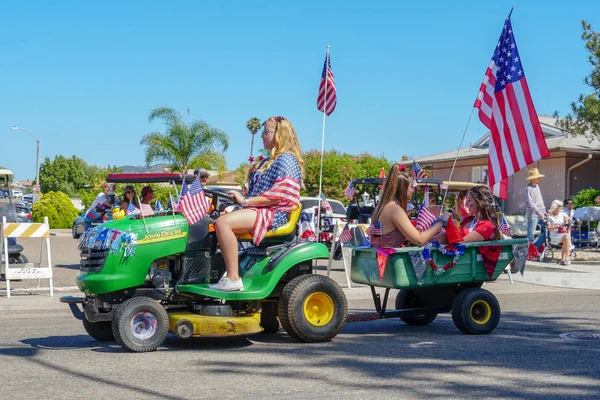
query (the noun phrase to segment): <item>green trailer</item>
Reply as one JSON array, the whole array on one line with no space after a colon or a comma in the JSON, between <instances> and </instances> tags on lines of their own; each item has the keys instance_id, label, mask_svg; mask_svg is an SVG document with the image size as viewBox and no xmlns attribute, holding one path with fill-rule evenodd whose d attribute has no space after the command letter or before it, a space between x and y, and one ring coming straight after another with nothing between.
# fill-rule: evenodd
<instances>
[{"instance_id":1,"label":"green trailer","mask_svg":"<svg viewBox=\"0 0 600 400\"><path fill-rule=\"evenodd\" d=\"M457 328L466 334L483 334L492 332L498 324L500 317L500 306L495 296L487 290L481 288L484 282L494 281L516 257L522 266L526 256L527 246L527 239L512 239L508 240L465 243L454 246L434 244L423 247L411 247L392 249L377 249L373 247L360 248L356 247L352 249L351 280L356 283L368 285L371 289L376 311L381 318L398 318L410 325L426 325L432 322L439 313L451 312L453 321ZM387 310L388 295L391 289L401 289L396 298L394 310ZM383 300L374 288L385 288Z\"/></svg>"}]
</instances>

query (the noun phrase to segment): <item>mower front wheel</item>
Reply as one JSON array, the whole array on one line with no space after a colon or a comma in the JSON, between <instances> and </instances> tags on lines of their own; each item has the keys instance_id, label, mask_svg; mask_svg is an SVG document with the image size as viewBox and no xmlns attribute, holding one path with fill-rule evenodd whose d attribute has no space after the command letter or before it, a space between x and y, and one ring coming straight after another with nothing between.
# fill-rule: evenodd
<instances>
[{"instance_id":1,"label":"mower front wheel","mask_svg":"<svg viewBox=\"0 0 600 400\"><path fill-rule=\"evenodd\" d=\"M154 300L146 297L134 297L121 304L115 313L112 323L112 330L115 338L120 345L127 350L133 352L147 352L156 350L164 341L168 333L169 327L169 320L168 315L164 307Z\"/></svg>"},{"instance_id":2,"label":"mower front wheel","mask_svg":"<svg viewBox=\"0 0 600 400\"><path fill-rule=\"evenodd\" d=\"M347 302L344 292L336 282L326 276L309 274L296 277L285 286L280 297L278 307L278 313L281 324L288 334L297 340L303 342L325 342L330 340L338 334L344 325L347 314Z\"/></svg>"}]
</instances>

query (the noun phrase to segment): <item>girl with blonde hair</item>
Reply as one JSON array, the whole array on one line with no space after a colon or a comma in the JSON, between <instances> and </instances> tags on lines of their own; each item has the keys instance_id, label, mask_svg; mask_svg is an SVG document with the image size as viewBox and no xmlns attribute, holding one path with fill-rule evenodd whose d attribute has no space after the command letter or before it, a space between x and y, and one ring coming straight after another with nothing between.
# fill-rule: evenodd
<instances>
[{"instance_id":1,"label":"girl with blonde hair","mask_svg":"<svg viewBox=\"0 0 600 400\"><path fill-rule=\"evenodd\" d=\"M304 174L304 164L297 135L291 122L284 117L276 116L266 119L261 136L264 148L270 151L270 156L264 159L250 175L248 192L246 196L234 190L228 193L244 208L219 217L215 223L219 246L223 255L227 272L218 283L209 287L214 290L231 291L243 290L243 284L239 275L237 234L252 232L254 245L259 245L267 231L284 225L289 219L290 212L299 205L300 191Z\"/></svg>"}]
</instances>

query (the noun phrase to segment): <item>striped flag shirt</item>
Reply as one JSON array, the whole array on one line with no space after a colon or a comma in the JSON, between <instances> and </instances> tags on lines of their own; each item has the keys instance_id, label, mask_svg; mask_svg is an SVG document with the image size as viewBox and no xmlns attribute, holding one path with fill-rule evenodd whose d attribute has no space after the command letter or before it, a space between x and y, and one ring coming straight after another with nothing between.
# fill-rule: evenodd
<instances>
[{"instance_id":1,"label":"striped flag shirt","mask_svg":"<svg viewBox=\"0 0 600 400\"><path fill-rule=\"evenodd\" d=\"M188 188L185 180L182 186L182 195L180 199L179 204L182 213L190 225L195 223L204 218L210 208L211 203L206 196L202 185L200 181L199 175L194 182Z\"/></svg>"},{"instance_id":2,"label":"striped flag shirt","mask_svg":"<svg viewBox=\"0 0 600 400\"><path fill-rule=\"evenodd\" d=\"M331 69L329 51L327 51L326 58L324 63L318 96L317 105L318 111L324 111L328 117L335 109L337 104L337 92L333 73Z\"/></svg>"},{"instance_id":3,"label":"striped flag shirt","mask_svg":"<svg viewBox=\"0 0 600 400\"><path fill-rule=\"evenodd\" d=\"M513 33L509 14L481 85L474 107L479 109L479 119L490 131L488 166L488 181L493 194L503 199L507 198L508 178L521 169L539 160L551 156L530 94Z\"/></svg>"}]
</instances>

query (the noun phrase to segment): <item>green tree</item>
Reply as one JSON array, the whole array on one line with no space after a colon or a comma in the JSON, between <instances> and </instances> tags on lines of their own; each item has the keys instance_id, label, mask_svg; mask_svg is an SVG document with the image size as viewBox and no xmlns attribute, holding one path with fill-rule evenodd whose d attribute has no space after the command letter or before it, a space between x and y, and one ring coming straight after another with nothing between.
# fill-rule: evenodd
<instances>
[{"instance_id":1,"label":"green tree","mask_svg":"<svg viewBox=\"0 0 600 400\"><path fill-rule=\"evenodd\" d=\"M334 150L325 153L323 160L323 177L322 186L323 192L327 198L333 198L348 204L348 200L344 193L345 186L352 180L358 178L378 177L382 166L387 171L391 163L383 157L376 157L366 153L361 154L357 156L338 152ZM303 154L305 165L305 173L303 195L316 196L319 190L320 158L321 158L320 151L312 150Z\"/></svg>"},{"instance_id":2,"label":"green tree","mask_svg":"<svg viewBox=\"0 0 600 400\"><path fill-rule=\"evenodd\" d=\"M261 126L261 122L259 118L254 117L247 121L246 128L250 131L252 136L251 145L250 157L254 157L253 156L254 138Z\"/></svg>"},{"instance_id":3,"label":"green tree","mask_svg":"<svg viewBox=\"0 0 600 400\"><path fill-rule=\"evenodd\" d=\"M44 161L40 166L40 181L41 191L44 193L52 191L60 191L72 197L77 196L77 190L88 184L88 179L85 174L84 170L85 162L84 160L73 155L70 159L60 155L51 160L47 156Z\"/></svg>"},{"instance_id":4,"label":"green tree","mask_svg":"<svg viewBox=\"0 0 600 400\"><path fill-rule=\"evenodd\" d=\"M51 191L43 195L41 199L34 204L32 210L32 218L33 222L43 222L44 217L48 217L50 228L56 229L65 228L71 228L74 220L78 217L77 209L76 209L70 200L67 194L60 192Z\"/></svg>"},{"instance_id":5,"label":"green tree","mask_svg":"<svg viewBox=\"0 0 600 400\"><path fill-rule=\"evenodd\" d=\"M594 31L591 25L587 21L582 21L582 38L585 42L585 46L589 53L588 59L593 68L591 74L585 77L584 82L592 88L593 92L587 95L581 94L576 102L571 103L571 113L567 114L564 119L558 120L559 115L556 111L554 115L557 119L557 125L575 135L581 135L600 136L600 33Z\"/></svg>"},{"instance_id":6,"label":"green tree","mask_svg":"<svg viewBox=\"0 0 600 400\"><path fill-rule=\"evenodd\" d=\"M185 172L189 168L194 168L199 166L209 169L225 170L226 164L223 152L228 149L229 139L228 135L220 129L212 127L202 120L193 121L186 125L182 120L181 115L173 109L168 107L158 107L151 111L149 117L150 122L158 119L163 121L166 126L166 133L154 132L146 134L139 143L146 146L145 155L145 161L148 165L157 161L167 161L172 171Z\"/></svg>"}]
</instances>

